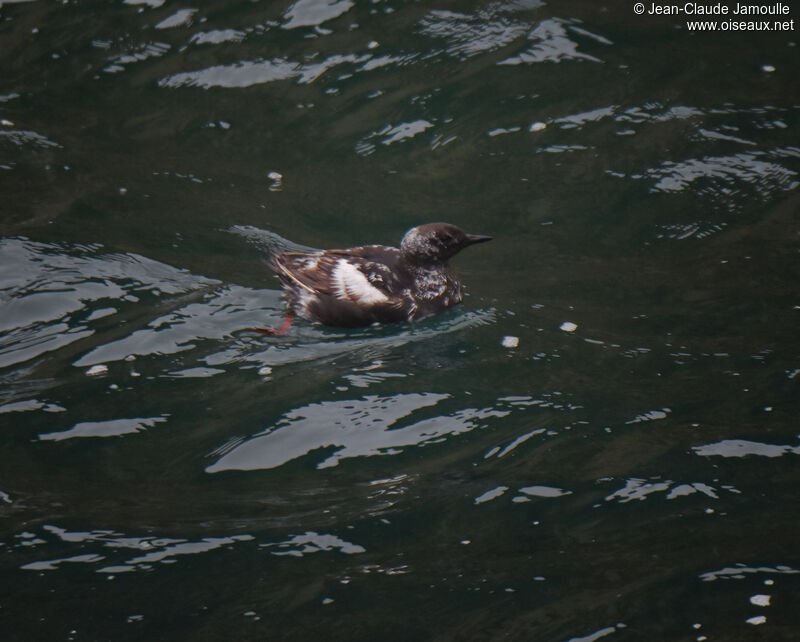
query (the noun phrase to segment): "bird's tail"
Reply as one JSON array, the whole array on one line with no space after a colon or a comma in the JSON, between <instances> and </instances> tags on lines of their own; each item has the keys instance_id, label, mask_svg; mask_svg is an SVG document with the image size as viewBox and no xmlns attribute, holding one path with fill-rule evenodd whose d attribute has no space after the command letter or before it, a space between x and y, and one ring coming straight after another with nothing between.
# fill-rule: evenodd
<instances>
[{"instance_id":1,"label":"bird's tail","mask_svg":"<svg viewBox=\"0 0 800 642\"><path fill-rule=\"evenodd\" d=\"M288 240L282 237L276 233L251 226L246 226L234 225L227 231L242 236L267 254L266 261L269 266L273 268L274 262L274 257L283 252L315 252L315 248L301 245Z\"/></svg>"}]
</instances>

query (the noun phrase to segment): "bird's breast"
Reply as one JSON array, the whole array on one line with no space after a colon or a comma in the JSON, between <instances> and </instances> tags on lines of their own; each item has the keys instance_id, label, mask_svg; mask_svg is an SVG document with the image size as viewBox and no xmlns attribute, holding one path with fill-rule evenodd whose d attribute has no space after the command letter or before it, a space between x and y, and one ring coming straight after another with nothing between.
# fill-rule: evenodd
<instances>
[{"instance_id":1,"label":"bird's breast","mask_svg":"<svg viewBox=\"0 0 800 642\"><path fill-rule=\"evenodd\" d=\"M414 283L414 293L417 298L423 301L428 302L441 301L445 306L460 302L461 300L461 288L459 283L448 270L428 270L419 272L415 274Z\"/></svg>"}]
</instances>

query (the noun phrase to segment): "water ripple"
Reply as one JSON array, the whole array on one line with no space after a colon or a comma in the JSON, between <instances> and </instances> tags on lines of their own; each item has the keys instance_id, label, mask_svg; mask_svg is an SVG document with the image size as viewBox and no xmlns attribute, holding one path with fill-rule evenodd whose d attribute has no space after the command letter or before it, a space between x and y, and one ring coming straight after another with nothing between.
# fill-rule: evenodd
<instances>
[{"instance_id":1,"label":"water ripple","mask_svg":"<svg viewBox=\"0 0 800 642\"><path fill-rule=\"evenodd\" d=\"M790 191L800 186L800 181L796 180L797 173L771 160L771 158L785 156L786 150L777 149L771 152L745 152L727 156L707 157L676 162L667 161L659 168L648 170L647 174L657 180L655 184L650 190L654 192L678 192L686 190L691 184L700 179L718 179L713 193L728 193L739 182L752 186L761 197L766 197L777 191Z\"/></svg>"},{"instance_id":2,"label":"water ripple","mask_svg":"<svg viewBox=\"0 0 800 642\"><path fill-rule=\"evenodd\" d=\"M343 459L381 455L397 455L410 446L419 447L441 442L449 437L469 432L528 407L550 407L554 409L571 411L581 407L567 403L533 402L521 405L513 401L524 397L501 398L483 407L460 407L452 394L429 393L404 393L386 396L370 395L355 399L322 401L300 406L287 413L273 426L228 450L205 471L212 473L228 470L259 470L276 468L296 459L320 450L324 458L316 464L318 469L337 466ZM544 433L545 429L536 429L515 439L502 450L498 447L484 457L488 458L499 452L498 459L536 435ZM414 416L433 407L437 408L436 416L414 420Z\"/></svg>"},{"instance_id":3,"label":"water ripple","mask_svg":"<svg viewBox=\"0 0 800 642\"><path fill-rule=\"evenodd\" d=\"M516 22L503 16L490 18L496 13L497 4L493 4L489 9L480 11L476 15L472 15L443 10L432 10L420 23L420 32L431 37L441 38L449 42L446 52L450 55L466 58L503 47L523 36L530 29L526 23Z\"/></svg>"},{"instance_id":4,"label":"water ripple","mask_svg":"<svg viewBox=\"0 0 800 642\"><path fill-rule=\"evenodd\" d=\"M266 310L277 310L281 308L280 293L274 290L255 290L234 284L208 292L203 300L179 307L150 321L145 328L133 331L125 337L106 343L99 344L74 362L74 366L81 367L122 360L131 355L141 356L173 354L195 348L198 340L217 340L231 336L234 332L265 324ZM209 365L220 364L220 359L210 358Z\"/></svg>"},{"instance_id":5,"label":"water ripple","mask_svg":"<svg viewBox=\"0 0 800 642\"><path fill-rule=\"evenodd\" d=\"M211 285L215 282L136 254L103 253L98 245L63 247L14 238L0 240L0 297L3 301L4 313L0 322L0 367L21 363L93 335L92 325L105 323L104 318L118 314L122 303L134 304L145 294L156 297L181 294Z\"/></svg>"},{"instance_id":6,"label":"water ripple","mask_svg":"<svg viewBox=\"0 0 800 642\"><path fill-rule=\"evenodd\" d=\"M315 552L337 550L345 554L351 555L366 552L365 548L359 545L351 543L331 534L320 534L311 530L301 535L296 535L285 541L265 544L261 544L261 548L273 548L278 549L271 551L273 555L300 557Z\"/></svg>"},{"instance_id":7,"label":"water ripple","mask_svg":"<svg viewBox=\"0 0 800 642\"><path fill-rule=\"evenodd\" d=\"M169 44L160 42L153 42L139 45L128 51L112 58L109 64L102 70L108 73L116 73L124 70L125 66L144 61L153 58L163 57L171 48Z\"/></svg>"},{"instance_id":8,"label":"water ripple","mask_svg":"<svg viewBox=\"0 0 800 642\"><path fill-rule=\"evenodd\" d=\"M65 431L48 433L39 435L39 439L43 441L58 441L78 437L111 437L137 433L153 426L158 423L167 421L166 417L153 417L151 418L107 420L95 422L84 422L77 424L72 428Z\"/></svg>"},{"instance_id":9,"label":"water ripple","mask_svg":"<svg viewBox=\"0 0 800 642\"><path fill-rule=\"evenodd\" d=\"M454 434L475 428L474 420L491 415L491 411L466 410L451 416L419 421L404 427L395 427L396 423L423 408L434 406L450 396L445 394L421 393L410 393L383 397L369 396L359 399L313 403L289 412L273 427L236 447L206 469L210 473L228 470L250 470L275 468L315 450L336 448L335 452L319 463L318 468L334 467L343 459L350 457L400 453L403 446L420 445L448 434Z\"/></svg>"},{"instance_id":10,"label":"water ripple","mask_svg":"<svg viewBox=\"0 0 800 642\"><path fill-rule=\"evenodd\" d=\"M543 21L527 35L527 40L533 43L525 51L500 61L498 65L511 65L532 64L544 62L558 62L576 60L586 60L592 62L603 63L601 59L578 50L579 44L569 37L569 31L574 29L574 21L552 18ZM593 40L607 44L612 44L606 39L590 33L580 28L576 33L584 36L588 34Z\"/></svg>"},{"instance_id":11,"label":"water ripple","mask_svg":"<svg viewBox=\"0 0 800 642\"><path fill-rule=\"evenodd\" d=\"M0 141L7 140L18 147L22 147L29 145L43 149L52 148L61 148L61 145L34 131L27 130L3 129L0 132Z\"/></svg>"},{"instance_id":12,"label":"water ripple","mask_svg":"<svg viewBox=\"0 0 800 642\"><path fill-rule=\"evenodd\" d=\"M347 555L357 555L367 551L363 546L343 539L333 534L311 531L291 536L287 539L258 543L255 536L248 534L208 537L195 540L148 535L144 536L133 536L109 530L73 531L51 524L42 527L42 531L39 535L27 531L16 534L7 548L25 552L28 557L35 555L40 547L60 548L67 554L55 558L39 559L20 565L21 570L40 571L56 571L65 564L85 564L93 566L95 572L111 576L121 573L152 570L156 564L165 565L172 564L185 557L209 553L234 546L253 546L277 556L301 557L318 552L335 552ZM69 549L78 548L83 551L91 547L96 547L96 551L70 554Z\"/></svg>"},{"instance_id":13,"label":"water ripple","mask_svg":"<svg viewBox=\"0 0 800 642\"><path fill-rule=\"evenodd\" d=\"M285 14L286 21L281 27L285 29L292 29L300 27L317 26L343 15L354 6L354 2L350 0L299 0L289 7Z\"/></svg>"},{"instance_id":14,"label":"water ripple","mask_svg":"<svg viewBox=\"0 0 800 642\"><path fill-rule=\"evenodd\" d=\"M707 457L716 456L727 458L735 457L740 458L752 455L773 458L788 454L800 454L800 446L778 445L739 439L727 439L716 443L693 447L693 449L698 455Z\"/></svg>"},{"instance_id":15,"label":"water ripple","mask_svg":"<svg viewBox=\"0 0 800 642\"><path fill-rule=\"evenodd\" d=\"M4 184L0 270L0 407L4 576L12 586L2 603L12 638L156 638L166 630L212 638L377 637L395 620L408 638L488 636L563 640L662 639L792 635L791 596L799 577L794 551L797 381L795 224L800 175L793 45L783 38L762 39L755 49L632 16L629 5L506 0L437 3L337 0L195 4L137 0L106 3L0 2L3 75L0 88L0 168ZM458 258L472 296L465 306L415 324L345 330L296 321L287 335L267 337L247 329L279 325L286 309L277 281L258 259L276 251L301 248L258 224L297 238L378 238L426 213L498 237L491 250ZM441 618L406 617L418 601ZM220 566L230 578L207 577Z\"/></svg>"}]
</instances>

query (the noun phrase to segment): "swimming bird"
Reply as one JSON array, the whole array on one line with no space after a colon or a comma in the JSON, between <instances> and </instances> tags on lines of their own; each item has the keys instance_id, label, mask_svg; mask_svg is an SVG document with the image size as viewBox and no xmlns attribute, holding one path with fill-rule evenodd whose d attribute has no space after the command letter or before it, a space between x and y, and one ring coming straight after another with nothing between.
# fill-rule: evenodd
<instances>
[{"instance_id":1,"label":"swimming bird","mask_svg":"<svg viewBox=\"0 0 800 642\"><path fill-rule=\"evenodd\" d=\"M309 252L282 252L273 257L270 264L281 280L290 311L284 324L276 330L260 330L272 334L282 334L288 329L295 314L308 320L330 326L353 327L417 320L463 302L462 285L448 266L448 261L467 246L492 240L489 236L468 234L456 226L445 223L430 223L410 229L404 236L399 248L377 245Z\"/></svg>"}]
</instances>

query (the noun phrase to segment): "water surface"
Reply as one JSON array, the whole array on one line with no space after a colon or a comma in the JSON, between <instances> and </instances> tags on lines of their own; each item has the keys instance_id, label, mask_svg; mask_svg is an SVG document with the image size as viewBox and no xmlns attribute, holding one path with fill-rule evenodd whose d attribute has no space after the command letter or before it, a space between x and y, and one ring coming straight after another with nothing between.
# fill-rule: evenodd
<instances>
[{"instance_id":1,"label":"water surface","mask_svg":"<svg viewBox=\"0 0 800 642\"><path fill-rule=\"evenodd\" d=\"M637 16L630 7L577 0L433 3L390 1L211 2L197 8L163 0L36 2L0 3L0 565L0 624L8 640L274 639L521 640L793 640L800 625L794 604L800 585L798 548L799 348L800 104L796 32L691 32L679 16ZM454 260L469 295L460 308L415 324L344 330L297 322L283 338L254 334L248 328L280 324L285 312L280 290L262 261L277 246L335 247L396 242L411 225L441 219L496 238Z\"/></svg>"}]
</instances>

